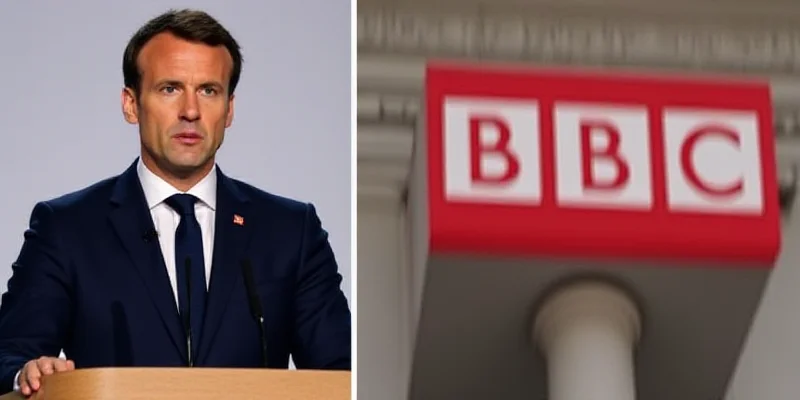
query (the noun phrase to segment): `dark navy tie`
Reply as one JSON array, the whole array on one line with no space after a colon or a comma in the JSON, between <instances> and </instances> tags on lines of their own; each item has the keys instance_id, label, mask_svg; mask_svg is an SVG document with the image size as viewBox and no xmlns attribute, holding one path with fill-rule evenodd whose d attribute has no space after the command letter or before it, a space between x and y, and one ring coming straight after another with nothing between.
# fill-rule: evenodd
<instances>
[{"instance_id":1,"label":"dark navy tie","mask_svg":"<svg viewBox=\"0 0 800 400\"><path fill-rule=\"evenodd\" d=\"M205 311L207 290L202 235L201 229L195 215L194 207L197 200L195 196L187 194L177 194L166 199L165 203L181 215L175 238L176 274L178 291L179 309L184 316L188 307L192 334L192 353L196 355ZM187 260L191 260L189 277L191 284L187 285ZM187 286L191 288L191 296L187 298Z\"/></svg>"}]
</instances>

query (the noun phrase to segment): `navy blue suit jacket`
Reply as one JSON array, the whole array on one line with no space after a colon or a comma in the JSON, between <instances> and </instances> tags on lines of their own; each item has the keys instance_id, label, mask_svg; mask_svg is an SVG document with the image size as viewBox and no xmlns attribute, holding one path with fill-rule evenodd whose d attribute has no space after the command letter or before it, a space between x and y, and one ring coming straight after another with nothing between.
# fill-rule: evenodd
<instances>
[{"instance_id":1,"label":"navy blue suit jacket","mask_svg":"<svg viewBox=\"0 0 800 400\"><path fill-rule=\"evenodd\" d=\"M43 356L57 356L62 349L78 368L113 366L186 366L187 354L184 332L158 242L145 237L154 228L134 163L124 173L77 192L35 205L19 258L13 265L13 274L0 304L0 393L12 391L13 377L26 361ZM222 174L218 169L217 201L214 252L205 323L195 360L195 366L224 367L258 367L262 365L259 327L250 313L240 266L245 258L251 262L256 286L265 315L269 367L287 368L290 353L298 369L351 369L350 310L340 287L341 278L331 247L313 206L272 195ZM244 224L234 224L234 214L243 217Z\"/></svg>"}]
</instances>

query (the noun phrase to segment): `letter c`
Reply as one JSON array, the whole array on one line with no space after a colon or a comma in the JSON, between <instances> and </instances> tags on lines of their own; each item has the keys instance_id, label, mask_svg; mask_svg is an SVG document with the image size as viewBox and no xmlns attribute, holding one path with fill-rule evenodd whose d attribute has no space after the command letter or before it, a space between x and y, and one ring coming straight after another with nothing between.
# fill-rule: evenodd
<instances>
[{"instance_id":1,"label":"letter c","mask_svg":"<svg viewBox=\"0 0 800 400\"><path fill-rule=\"evenodd\" d=\"M720 125L705 125L694 130L689 133L681 147L680 154L680 159L682 171L690 184L696 189L707 194L714 196L729 196L739 194L743 188L743 179L741 176L733 182L725 186L714 186L702 180L697 171L692 159L696 146L702 139L715 136L725 139L732 143L737 149L741 147L740 138L736 131Z\"/></svg>"}]
</instances>

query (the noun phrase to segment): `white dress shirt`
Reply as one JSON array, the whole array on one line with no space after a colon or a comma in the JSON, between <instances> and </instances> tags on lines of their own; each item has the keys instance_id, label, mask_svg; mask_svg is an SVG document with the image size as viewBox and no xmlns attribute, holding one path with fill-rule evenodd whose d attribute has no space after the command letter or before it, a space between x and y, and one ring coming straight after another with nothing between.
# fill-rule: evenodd
<instances>
[{"instance_id":1,"label":"white dress shirt","mask_svg":"<svg viewBox=\"0 0 800 400\"><path fill-rule=\"evenodd\" d=\"M138 175L153 222L156 230L175 299L176 309L179 302L177 288L175 248L175 235L181 216L163 201L175 194L183 193L172 186L149 170L140 159L137 166ZM199 199L195 205L195 213L202 232L206 281L207 288L210 281L215 227L216 193L217 176L215 167L201 181L185 193L191 194ZM20 388L18 381L20 370L14 378L13 390L19 392Z\"/></svg>"},{"instance_id":2,"label":"white dress shirt","mask_svg":"<svg viewBox=\"0 0 800 400\"><path fill-rule=\"evenodd\" d=\"M177 307L178 301L176 271L175 244L175 233L180 222L181 216L163 201L175 194L183 193L172 186L149 170L140 159L137 168L139 177L158 237ZM195 213L202 232L203 248L203 254L207 288L210 281L215 227L216 195L216 166L207 175L186 193L193 195L199 199L195 204Z\"/></svg>"}]
</instances>

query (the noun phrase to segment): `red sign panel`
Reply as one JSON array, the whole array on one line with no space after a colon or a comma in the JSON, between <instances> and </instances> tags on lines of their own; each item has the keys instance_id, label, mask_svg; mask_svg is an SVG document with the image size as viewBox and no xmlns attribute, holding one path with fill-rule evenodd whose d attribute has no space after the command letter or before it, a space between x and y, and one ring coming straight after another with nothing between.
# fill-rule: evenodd
<instances>
[{"instance_id":1,"label":"red sign panel","mask_svg":"<svg viewBox=\"0 0 800 400\"><path fill-rule=\"evenodd\" d=\"M753 262L770 267L779 250L780 222L769 83L555 70L462 67L429 65L426 77L430 237L432 252L462 252L513 255L540 255L594 257L672 258Z\"/></svg>"}]
</instances>

